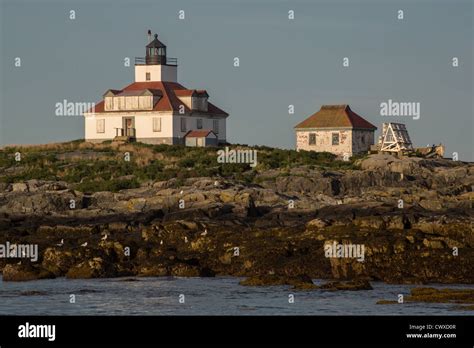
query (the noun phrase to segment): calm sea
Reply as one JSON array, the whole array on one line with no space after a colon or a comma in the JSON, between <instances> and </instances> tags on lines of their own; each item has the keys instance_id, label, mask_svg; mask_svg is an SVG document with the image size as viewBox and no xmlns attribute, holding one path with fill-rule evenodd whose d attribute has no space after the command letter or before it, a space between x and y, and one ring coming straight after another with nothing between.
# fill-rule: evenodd
<instances>
[{"instance_id":1,"label":"calm sea","mask_svg":"<svg viewBox=\"0 0 474 348\"><path fill-rule=\"evenodd\" d=\"M413 285L390 285L372 281L373 291L341 291L333 292L316 290L310 291L291 291L288 286L257 287L245 287L238 284L240 278L228 277L215 278L133 278L137 281L126 281L131 278L76 280L71 280L62 278L27 282L0 282L0 315L352 315L474 315L474 311L456 310L453 304L412 303L385 305L376 305L378 299L397 300L399 294L408 295ZM434 285L428 285L439 288L467 288L474 289L473 285ZM75 295L76 304L69 303L71 294ZM289 303L289 294L294 294L294 303ZM180 299L180 295L184 295L184 303L180 303ZM322 282L315 280L317 284Z\"/></svg>"}]
</instances>

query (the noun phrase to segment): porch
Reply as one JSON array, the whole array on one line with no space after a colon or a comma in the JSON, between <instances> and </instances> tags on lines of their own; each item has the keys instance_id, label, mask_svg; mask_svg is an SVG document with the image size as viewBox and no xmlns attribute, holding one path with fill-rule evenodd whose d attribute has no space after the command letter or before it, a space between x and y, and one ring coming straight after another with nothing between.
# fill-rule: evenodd
<instances>
[{"instance_id":1,"label":"porch","mask_svg":"<svg viewBox=\"0 0 474 348\"><path fill-rule=\"evenodd\" d=\"M123 141L128 142L135 141L136 139L136 129L134 128L115 128L116 134L113 140L116 141Z\"/></svg>"}]
</instances>

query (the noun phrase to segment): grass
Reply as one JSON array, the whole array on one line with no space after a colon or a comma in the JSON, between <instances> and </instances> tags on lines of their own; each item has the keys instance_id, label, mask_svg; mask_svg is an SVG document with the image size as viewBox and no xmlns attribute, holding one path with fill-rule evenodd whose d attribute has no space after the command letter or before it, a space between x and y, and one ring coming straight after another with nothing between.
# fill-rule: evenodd
<instances>
[{"instance_id":1,"label":"grass","mask_svg":"<svg viewBox=\"0 0 474 348\"><path fill-rule=\"evenodd\" d=\"M339 169L358 169L354 163L359 157L354 157L349 161L339 161L334 154L278 149L262 146L258 146L251 148L258 150L258 164L254 169L247 164L218 163L216 151L220 148L194 148L176 145L153 145L138 143L119 145L108 142L100 144L90 144L78 139L67 143L27 146L8 147L0 150L0 181L8 183L20 182L32 179L45 180L61 180L75 185L75 189L86 192L107 191L115 192L123 189L134 188L147 181L161 181L175 178L180 182L192 177L218 177L230 178L247 183L258 182L257 174L270 169L284 169L282 176L290 168L306 165L310 168ZM239 148L248 149L242 145L230 145L231 149ZM123 160L126 152L130 153L130 161ZM15 157L20 152L21 160L16 162ZM97 158L87 159L91 154L96 154Z\"/></svg>"}]
</instances>

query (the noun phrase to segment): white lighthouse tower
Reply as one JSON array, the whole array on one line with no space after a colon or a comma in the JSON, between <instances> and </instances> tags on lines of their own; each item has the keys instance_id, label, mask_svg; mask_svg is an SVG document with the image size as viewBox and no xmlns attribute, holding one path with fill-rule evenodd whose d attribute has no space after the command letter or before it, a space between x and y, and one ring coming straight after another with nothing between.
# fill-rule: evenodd
<instances>
[{"instance_id":1,"label":"white lighthouse tower","mask_svg":"<svg viewBox=\"0 0 474 348\"><path fill-rule=\"evenodd\" d=\"M135 82L177 82L177 58L168 58L166 52L166 47L162 42L158 40L158 34L154 34L154 39L151 41L151 30L148 31L149 42L146 48L146 54L145 58L141 57L135 57Z\"/></svg>"}]
</instances>

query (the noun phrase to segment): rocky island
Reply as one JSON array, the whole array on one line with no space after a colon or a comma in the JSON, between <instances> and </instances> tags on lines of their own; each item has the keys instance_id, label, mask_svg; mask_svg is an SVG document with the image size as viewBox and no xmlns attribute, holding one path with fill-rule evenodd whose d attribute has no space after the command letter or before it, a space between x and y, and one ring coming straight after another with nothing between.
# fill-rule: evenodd
<instances>
[{"instance_id":1,"label":"rocky island","mask_svg":"<svg viewBox=\"0 0 474 348\"><path fill-rule=\"evenodd\" d=\"M56 277L87 278L130 276L202 276L228 275L249 277L243 285L288 284L303 288L311 288L311 279L319 278L332 280L335 289L350 287L344 280L366 289L371 279L391 283L474 283L474 245L472 201L474 197L474 165L466 162L415 157L396 158L390 155L374 154L342 161L329 154L258 147L258 164L254 169L244 164L217 164L215 148L187 148L180 146L108 143L95 145L80 141L37 146L6 147L0 151L0 243L38 244L39 256L35 263L27 259L7 258L0 259L4 282ZM324 246L332 243L364 245L363 263L355 258L327 257Z\"/></svg>"}]
</instances>

